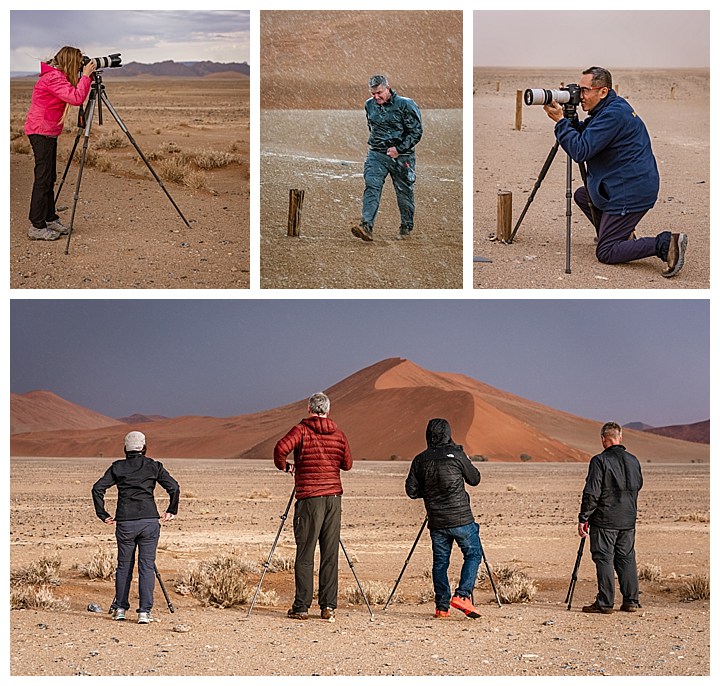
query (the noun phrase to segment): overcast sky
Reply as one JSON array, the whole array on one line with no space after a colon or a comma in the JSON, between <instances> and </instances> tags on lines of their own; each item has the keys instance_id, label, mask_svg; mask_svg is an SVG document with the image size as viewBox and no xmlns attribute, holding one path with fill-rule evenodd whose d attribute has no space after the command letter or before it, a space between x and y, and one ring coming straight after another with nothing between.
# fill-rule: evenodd
<instances>
[{"instance_id":1,"label":"overcast sky","mask_svg":"<svg viewBox=\"0 0 720 686\"><path fill-rule=\"evenodd\" d=\"M124 63L135 62L150 63L171 60L178 62L208 60L218 62L250 62L250 11L157 11L153 10L37 11L26 10L10 12L10 71L31 71L39 69L39 61L52 57L64 44L80 48L89 57L99 57L120 51Z\"/></svg>"},{"instance_id":2,"label":"overcast sky","mask_svg":"<svg viewBox=\"0 0 720 686\"><path fill-rule=\"evenodd\" d=\"M635 68L686 68L709 67L710 11L654 10L538 10L490 11L474 11L474 65L509 67L557 67L581 69L600 64L610 69Z\"/></svg>"},{"instance_id":3,"label":"overcast sky","mask_svg":"<svg viewBox=\"0 0 720 686\"><path fill-rule=\"evenodd\" d=\"M498 388L594 420L641 421L655 426L709 419L709 306L705 300L120 300L13 300L11 304L11 390L18 393L45 388L75 403L115 418L131 414L232 416L267 409L302 399L339 381L362 368L389 357L404 357L431 371L462 373Z\"/></svg>"}]
</instances>

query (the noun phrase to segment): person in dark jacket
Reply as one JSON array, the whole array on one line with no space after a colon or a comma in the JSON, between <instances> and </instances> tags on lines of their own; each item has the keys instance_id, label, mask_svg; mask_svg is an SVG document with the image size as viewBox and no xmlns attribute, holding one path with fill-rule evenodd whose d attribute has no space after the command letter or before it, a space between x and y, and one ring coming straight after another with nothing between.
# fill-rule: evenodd
<instances>
[{"instance_id":1,"label":"person in dark jacket","mask_svg":"<svg viewBox=\"0 0 720 686\"><path fill-rule=\"evenodd\" d=\"M662 274L666 278L675 276L683 267L688 238L685 233L664 231L653 237L635 238L635 227L656 202L659 190L659 175L646 126L630 104L613 90L611 72L601 67L592 67L584 71L579 82L581 107L590 115L583 121L566 118L562 107L555 100L543 109L554 122L556 139L568 155L577 162L587 164L587 189L583 185L574 193L575 201L593 224L591 202L598 218L596 256L603 264L617 264L654 256L668 263Z\"/></svg>"},{"instance_id":2,"label":"person in dark jacket","mask_svg":"<svg viewBox=\"0 0 720 686\"><path fill-rule=\"evenodd\" d=\"M616 571L623 600L620 610L634 613L639 607L639 586L635 556L635 531L637 512L637 498L643 482L640 464L635 456L626 451L622 443L622 428L614 422L608 422L601 428L601 439L604 450L590 461L578 519L578 533L582 538L589 535L592 558L596 565L598 592L594 603L582 608L583 612L608 614L613 613Z\"/></svg>"},{"instance_id":3,"label":"person in dark jacket","mask_svg":"<svg viewBox=\"0 0 720 686\"><path fill-rule=\"evenodd\" d=\"M293 619L307 620L313 596L314 554L319 542L320 556L318 598L322 619L334 621L338 592L338 564L341 518L341 496L343 492L339 470L347 471L352 468L352 457L346 436L329 416L330 400L324 393L315 393L308 401L308 417L304 419L279 440L274 449L274 463L277 469L294 473L296 499L293 522L296 545L295 572L295 598L287 616ZM286 461L292 452L294 462Z\"/></svg>"},{"instance_id":4,"label":"person in dark jacket","mask_svg":"<svg viewBox=\"0 0 720 686\"><path fill-rule=\"evenodd\" d=\"M369 148L364 167L365 190L363 196L362 218L360 223L351 229L353 235L367 241L373 241L373 229L385 180L389 173L394 185L401 222L398 240L409 236L414 226L415 147L423 135L420 110L413 100L398 95L389 85L387 78L381 74L370 77L368 84L371 96L365 103L365 111L369 134L368 144Z\"/></svg>"},{"instance_id":5,"label":"person in dark jacket","mask_svg":"<svg viewBox=\"0 0 720 686\"><path fill-rule=\"evenodd\" d=\"M145 435L138 431L132 431L125 436L125 459L115 461L91 489L96 514L106 524L115 526L118 551L115 585L114 620L125 620L125 614L129 609L129 594L136 554L138 561L139 594L138 623L147 624L153 620L151 613L154 595L156 550L160 532L160 521L168 522L177 516L180 493L179 485L170 475L161 463L146 456ZM154 498L155 484L160 484L169 494L169 503L165 512L160 517ZM117 512L114 517L105 510L104 497L106 490L114 485L118 488Z\"/></svg>"},{"instance_id":6,"label":"person in dark jacket","mask_svg":"<svg viewBox=\"0 0 720 686\"><path fill-rule=\"evenodd\" d=\"M444 419L436 418L430 420L426 429L427 449L414 458L405 483L405 489L408 496L413 499L422 498L425 505L432 544L433 562L432 574L435 595L436 617L448 617L450 605L462 611L469 617L476 618L480 616L472 601L472 594L483 553L479 536L479 527L474 519L465 485L476 486L481 478L479 471L470 461L460 445L452 441L450 424ZM447 572L449 565L453 542L457 543L463 553L464 559L458 585L452 598Z\"/></svg>"}]
</instances>

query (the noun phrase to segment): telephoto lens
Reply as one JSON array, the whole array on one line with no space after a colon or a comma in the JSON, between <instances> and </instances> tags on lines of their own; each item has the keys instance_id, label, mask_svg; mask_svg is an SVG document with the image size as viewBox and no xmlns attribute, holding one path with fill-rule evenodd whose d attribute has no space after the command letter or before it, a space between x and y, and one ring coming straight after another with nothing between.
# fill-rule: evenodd
<instances>
[{"instance_id":1,"label":"telephoto lens","mask_svg":"<svg viewBox=\"0 0 720 686\"><path fill-rule=\"evenodd\" d=\"M545 105L549 104L554 100L559 104L564 104L570 101L571 95L567 89L526 89L524 93L524 101L527 106L538 105Z\"/></svg>"},{"instance_id":2,"label":"telephoto lens","mask_svg":"<svg viewBox=\"0 0 720 686\"><path fill-rule=\"evenodd\" d=\"M121 53L115 53L104 57L90 58L84 55L83 60L83 64L86 64L92 61L95 65L96 69L113 68L120 67L122 66Z\"/></svg>"}]
</instances>

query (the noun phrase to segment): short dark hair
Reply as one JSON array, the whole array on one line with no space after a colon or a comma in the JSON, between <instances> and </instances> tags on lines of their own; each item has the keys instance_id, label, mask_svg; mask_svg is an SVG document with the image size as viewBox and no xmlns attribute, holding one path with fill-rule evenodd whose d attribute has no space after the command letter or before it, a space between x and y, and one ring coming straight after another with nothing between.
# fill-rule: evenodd
<instances>
[{"instance_id":1,"label":"short dark hair","mask_svg":"<svg viewBox=\"0 0 720 686\"><path fill-rule=\"evenodd\" d=\"M610 436L614 438L618 438L622 433L622 427L618 423L614 422L607 422L602 426L601 431L601 436L603 437Z\"/></svg>"},{"instance_id":2,"label":"short dark hair","mask_svg":"<svg viewBox=\"0 0 720 686\"><path fill-rule=\"evenodd\" d=\"M612 75L607 69L600 67L594 66L582 71L583 75L592 74L592 86L606 87L612 90Z\"/></svg>"},{"instance_id":3,"label":"short dark hair","mask_svg":"<svg viewBox=\"0 0 720 686\"><path fill-rule=\"evenodd\" d=\"M388 84L387 76L378 74L379 75L373 75L368 81L368 86L370 89L380 87L387 88Z\"/></svg>"}]
</instances>

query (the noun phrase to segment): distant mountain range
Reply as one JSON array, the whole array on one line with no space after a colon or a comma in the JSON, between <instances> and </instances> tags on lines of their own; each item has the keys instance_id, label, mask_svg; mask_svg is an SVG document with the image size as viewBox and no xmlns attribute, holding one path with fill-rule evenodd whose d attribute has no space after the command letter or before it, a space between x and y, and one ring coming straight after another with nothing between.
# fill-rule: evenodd
<instances>
[{"instance_id":1,"label":"distant mountain range","mask_svg":"<svg viewBox=\"0 0 720 686\"><path fill-rule=\"evenodd\" d=\"M584 462L601 450L598 423L515 396L463 375L427 371L407 359L391 357L355 373L326 390L332 401L331 416L347 434L355 459L409 460L425 448L425 428L429 419L442 416L450 421L455 441L462 444L469 455L499 461L564 462ZM11 394L11 454L21 456L105 456L122 454L123 437L130 427L145 431L154 457L271 459L274 443L306 414L306 399L263 412L224 418L192 416L164 418L153 415L132 415L120 421L89 411L44 390L21 395ZM659 435L656 428L653 433L626 428L624 444L644 462L700 462L709 460L709 445ZM678 437L686 432L676 427Z\"/></svg>"},{"instance_id":2,"label":"distant mountain range","mask_svg":"<svg viewBox=\"0 0 720 686\"><path fill-rule=\"evenodd\" d=\"M185 62L176 62L171 60L148 64L133 61L125 64L120 68L110 68L103 71L104 76L140 77L144 76L155 77L184 77L188 78L207 77L234 77L250 75L250 66L245 62L220 63L209 61ZM10 78L36 77L39 72L11 72Z\"/></svg>"},{"instance_id":3,"label":"distant mountain range","mask_svg":"<svg viewBox=\"0 0 720 686\"><path fill-rule=\"evenodd\" d=\"M710 443L710 421L707 420L690 424L664 426L666 427L655 427L639 422L627 423L624 428L629 428L687 441L708 444Z\"/></svg>"}]
</instances>

